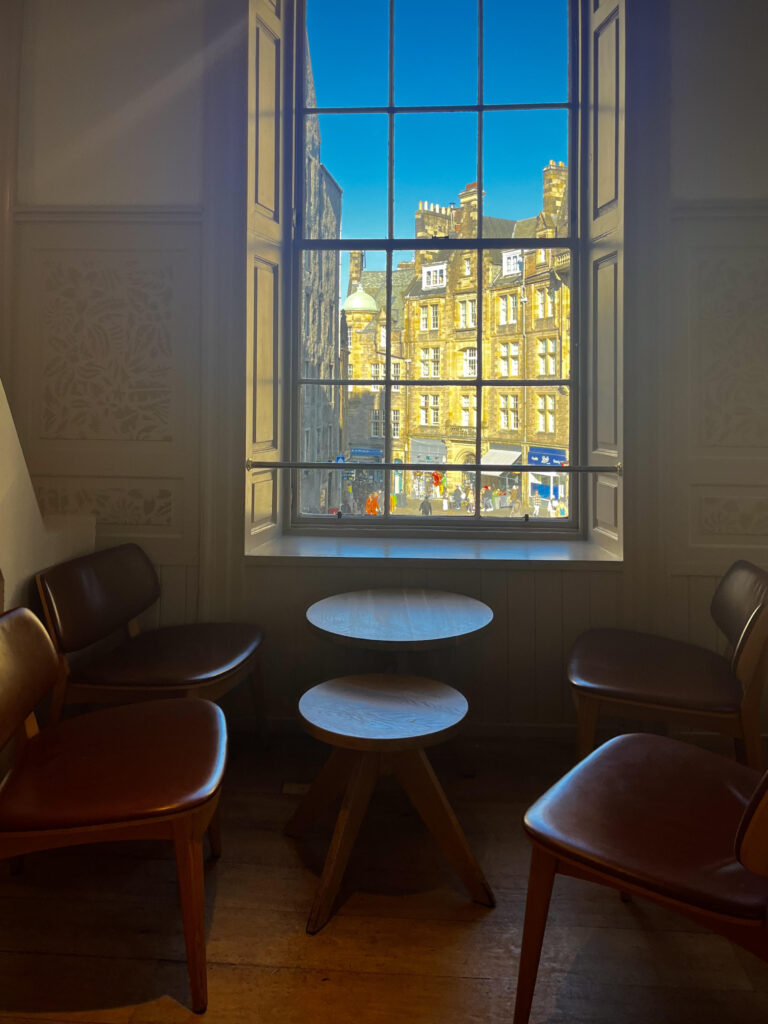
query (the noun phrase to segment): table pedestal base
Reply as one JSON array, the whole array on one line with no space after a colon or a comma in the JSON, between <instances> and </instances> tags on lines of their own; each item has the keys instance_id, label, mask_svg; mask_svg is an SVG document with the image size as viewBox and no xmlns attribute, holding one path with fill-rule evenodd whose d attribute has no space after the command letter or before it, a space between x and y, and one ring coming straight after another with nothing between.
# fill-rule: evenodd
<instances>
[{"instance_id":1,"label":"table pedestal base","mask_svg":"<svg viewBox=\"0 0 768 1024\"><path fill-rule=\"evenodd\" d=\"M286 835L298 836L335 800L342 795L342 802L321 877L307 923L306 931L313 935L328 922L356 838L377 780L381 775L394 775L400 782L415 808L457 873L473 900L489 907L495 906L495 898L471 850L461 827L423 749L413 749L385 753L335 748L285 828Z\"/></svg>"}]
</instances>

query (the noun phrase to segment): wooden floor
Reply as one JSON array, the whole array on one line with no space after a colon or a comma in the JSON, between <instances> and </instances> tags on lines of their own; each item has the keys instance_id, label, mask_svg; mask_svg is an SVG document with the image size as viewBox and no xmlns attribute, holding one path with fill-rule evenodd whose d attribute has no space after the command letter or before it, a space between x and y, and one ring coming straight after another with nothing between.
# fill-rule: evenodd
<instances>
[{"instance_id":1,"label":"wooden floor","mask_svg":"<svg viewBox=\"0 0 768 1024\"><path fill-rule=\"evenodd\" d=\"M325 755L321 745L302 739L259 741L235 736L223 804L223 857L207 870L209 989L208 1024L499 1024L511 1021L529 853L519 822L526 806L570 765L571 746L541 741L447 744L433 751L433 761L498 899L493 911L469 903L400 792L386 786L377 791L351 864L340 911L319 935L306 936L304 924L329 836L329 821L300 844L283 837L280 829ZM199 1019L189 1011L183 943L171 851L146 844L72 849L27 857L23 875L0 877L0 1020L161 1024ZM768 1022L768 968L748 953L642 901L623 905L614 893L561 877L556 882L532 1019L537 1024L755 1024Z\"/></svg>"}]
</instances>

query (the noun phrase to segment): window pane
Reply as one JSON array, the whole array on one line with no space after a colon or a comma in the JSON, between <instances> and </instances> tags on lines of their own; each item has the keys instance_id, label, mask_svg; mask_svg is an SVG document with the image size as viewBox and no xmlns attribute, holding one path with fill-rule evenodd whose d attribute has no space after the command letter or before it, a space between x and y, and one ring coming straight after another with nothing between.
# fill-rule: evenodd
<instances>
[{"instance_id":1,"label":"window pane","mask_svg":"<svg viewBox=\"0 0 768 1024\"><path fill-rule=\"evenodd\" d=\"M343 372L339 357L339 253L331 251L303 252L301 264L301 281L299 323L300 348L299 355L299 378L339 378Z\"/></svg>"},{"instance_id":2,"label":"window pane","mask_svg":"<svg viewBox=\"0 0 768 1024\"><path fill-rule=\"evenodd\" d=\"M342 454L341 409L341 387L329 385L301 385L300 390L300 413L298 429L296 459L305 462L324 462L335 464ZM341 480L337 470L299 470L299 508L302 513L324 515L332 508L338 508L341 495Z\"/></svg>"},{"instance_id":3,"label":"window pane","mask_svg":"<svg viewBox=\"0 0 768 1024\"><path fill-rule=\"evenodd\" d=\"M477 236L477 115L470 113L446 114L402 114L395 117L395 237L430 237L434 236L473 237Z\"/></svg>"},{"instance_id":4,"label":"window pane","mask_svg":"<svg viewBox=\"0 0 768 1024\"><path fill-rule=\"evenodd\" d=\"M487 250L484 255L485 278L487 286L485 294L483 341L483 376L490 380L536 379L542 377L569 379L571 374L571 254L569 249L534 248Z\"/></svg>"},{"instance_id":5,"label":"window pane","mask_svg":"<svg viewBox=\"0 0 768 1024\"><path fill-rule=\"evenodd\" d=\"M310 66L306 87L306 106L385 106L388 102L388 0L366 0L364 21L359 0L311 0L307 0L307 31ZM361 27L365 35L365 45L361 45Z\"/></svg>"},{"instance_id":6,"label":"window pane","mask_svg":"<svg viewBox=\"0 0 768 1024\"><path fill-rule=\"evenodd\" d=\"M568 137L568 115L566 111L539 111L489 112L484 115L483 153L484 217L512 219L517 222L515 237L537 234L535 219L542 209L548 214L548 226L556 236L568 236L567 205L563 198L567 182ZM502 232L494 232L498 238Z\"/></svg>"},{"instance_id":7,"label":"window pane","mask_svg":"<svg viewBox=\"0 0 768 1024\"><path fill-rule=\"evenodd\" d=\"M388 327L386 313L387 289L386 254L377 250L366 252L341 252L341 275L343 299L341 305L341 377L356 381L376 378L383 381L385 377L387 334ZM401 329L398 323L393 326L391 335L395 352L399 350ZM371 390L371 385L351 385L346 389L349 401L360 387L363 393Z\"/></svg>"},{"instance_id":8,"label":"window pane","mask_svg":"<svg viewBox=\"0 0 768 1024\"><path fill-rule=\"evenodd\" d=\"M484 0L484 102L492 104L510 103L563 102L568 101L568 0L538 0L534 4L527 0ZM510 60L510 48L514 40L514 65Z\"/></svg>"},{"instance_id":9,"label":"window pane","mask_svg":"<svg viewBox=\"0 0 768 1024\"><path fill-rule=\"evenodd\" d=\"M395 0L395 102L399 105L464 105L478 103L477 76L477 0L444 0L438 7L433 0Z\"/></svg>"},{"instance_id":10,"label":"window pane","mask_svg":"<svg viewBox=\"0 0 768 1024\"><path fill-rule=\"evenodd\" d=\"M352 516L364 519L384 515L385 500L384 495L384 471L357 465L344 469L341 473L341 501L340 510L344 518Z\"/></svg>"},{"instance_id":11,"label":"window pane","mask_svg":"<svg viewBox=\"0 0 768 1024\"><path fill-rule=\"evenodd\" d=\"M341 115L307 115L305 127L305 210L304 238L337 238L342 237L359 238L386 237L388 191L387 158L388 136L386 115L355 114ZM354 153L350 149L350 139L354 139ZM358 159L360 153L365 153L365 159Z\"/></svg>"},{"instance_id":12,"label":"window pane","mask_svg":"<svg viewBox=\"0 0 768 1024\"><path fill-rule=\"evenodd\" d=\"M474 514L474 472L466 470L461 465L442 470L429 469L426 462L424 470L399 470L390 472L391 512L392 517L417 517L419 521L428 518L466 518Z\"/></svg>"}]
</instances>

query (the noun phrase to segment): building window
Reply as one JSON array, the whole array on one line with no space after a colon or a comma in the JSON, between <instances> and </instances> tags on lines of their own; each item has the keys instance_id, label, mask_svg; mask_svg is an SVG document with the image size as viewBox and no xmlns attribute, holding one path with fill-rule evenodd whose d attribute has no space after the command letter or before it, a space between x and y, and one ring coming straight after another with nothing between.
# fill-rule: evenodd
<instances>
[{"instance_id":1,"label":"building window","mask_svg":"<svg viewBox=\"0 0 768 1024\"><path fill-rule=\"evenodd\" d=\"M459 300L459 328L476 328L477 304L476 299Z\"/></svg>"},{"instance_id":2,"label":"building window","mask_svg":"<svg viewBox=\"0 0 768 1024\"><path fill-rule=\"evenodd\" d=\"M430 330L437 330L439 326L439 306L436 304L432 304L430 308L431 319L430 322Z\"/></svg>"},{"instance_id":3,"label":"building window","mask_svg":"<svg viewBox=\"0 0 768 1024\"><path fill-rule=\"evenodd\" d=\"M554 293L553 289L547 289L546 302L546 313L547 317L554 317Z\"/></svg>"},{"instance_id":4,"label":"building window","mask_svg":"<svg viewBox=\"0 0 768 1024\"><path fill-rule=\"evenodd\" d=\"M392 389L393 392L400 392L400 386L399 382L401 378L401 364L398 360L391 363L391 369L393 382Z\"/></svg>"},{"instance_id":5,"label":"building window","mask_svg":"<svg viewBox=\"0 0 768 1024\"><path fill-rule=\"evenodd\" d=\"M555 405L556 399L554 395L538 395L537 401L538 433L554 433L556 420L555 411Z\"/></svg>"},{"instance_id":6,"label":"building window","mask_svg":"<svg viewBox=\"0 0 768 1024\"><path fill-rule=\"evenodd\" d=\"M391 409L391 415L392 437L399 440L400 434L400 409Z\"/></svg>"},{"instance_id":7,"label":"building window","mask_svg":"<svg viewBox=\"0 0 768 1024\"><path fill-rule=\"evenodd\" d=\"M468 377L475 377L477 374L477 348L469 348L464 350L463 355L463 376Z\"/></svg>"},{"instance_id":8,"label":"building window","mask_svg":"<svg viewBox=\"0 0 768 1024\"><path fill-rule=\"evenodd\" d=\"M434 394L426 395L422 394L420 397L420 424L426 426L440 426L440 400L439 395Z\"/></svg>"},{"instance_id":9,"label":"building window","mask_svg":"<svg viewBox=\"0 0 768 1024\"><path fill-rule=\"evenodd\" d=\"M428 330L428 321L429 311L427 305L422 305L420 308L420 329L424 331Z\"/></svg>"},{"instance_id":10,"label":"building window","mask_svg":"<svg viewBox=\"0 0 768 1024\"><path fill-rule=\"evenodd\" d=\"M382 419L381 410L377 409L371 410L370 425L370 437L377 438L382 436Z\"/></svg>"},{"instance_id":11,"label":"building window","mask_svg":"<svg viewBox=\"0 0 768 1024\"><path fill-rule=\"evenodd\" d=\"M553 338L551 339L540 339L538 343L538 374L541 376L557 376L557 339Z\"/></svg>"},{"instance_id":12,"label":"building window","mask_svg":"<svg viewBox=\"0 0 768 1024\"><path fill-rule=\"evenodd\" d=\"M539 248L537 252L537 264L547 263L547 250Z\"/></svg>"},{"instance_id":13,"label":"building window","mask_svg":"<svg viewBox=\"0 0 768 1024\"><path fill-rule=\"evenodd\" d=\"M420 351L420 373L421 377L429 377L438 378L440 375L440 351L439 347L434 347L430 348L422 348Z\"/></svg>"},{"instance_id":14,"label":"building window","mask_svg":"<svg viewBox=\"0 0 768 1024\"><path fill-rule=\"evenodd\" d=\"M441 287L445 285L446 271L446 263L441 264L434 264L423 267L422 272L422 288L427 289Z\"/></svg>"},{"instance_id":15,"label":"building window","mask_svg":"<svg viewBox=\"0 0 768 1024\"><path fill-rule=\"evenodd\" d=\"M476 417L477 401L476 394L470 395L466 394L461 396L461 422L462 426L476 426Z\"/></svg>"},{"instance_id":16,"label":"building window","mask_svg":"<svg viewBox=\"0 0 768 1024\"><path fill-rule=\"evenodd\" d=\"M500 429L505 430L519 430L519 399L517 395L502 395L500 398Z\"/></svg>"},{"instance_id":17,"label":"building window","mask_svg":"<svg viewBox=\"0 0 768 1024\"><path fill-rule=\"evenodd\" d=\"M545 316L546 288L536 288L536 314L539 319L544 318Z\"/></svg>"},{"instance_id":18,"label":"building window","mask_svg":"<svg viewBox=\"0 0 768 1024\"><path fill-rule=\"evenodd\" d=\"M502 272L503 276L515 275L521 273L522 253L520 250L513 250L511 251L506 251L502 253Z\"/></svg>"},{"instance_id":19,"label":"building window","mask_svg":"<svg viewBox=\"0 0 768 1024\"><path fill-rule=\"evenodd\" d=\"M470 276L471 270L471 259L468 257L464 257L464 276Z\"/></svg>"},{"instance_id":20,"label":"building window","mask_svg":"<svg viewBox=\"0 0 768 1024\"><path fill-rule=\"evenodd\" d=\"M503 343L500 347L500 377L512 377L520 375L520 360L519 356L520 344L517 342Z\"/></svg>"},{"instance_id":21,"label":"building window","mask_svg":"<svg viewBox=\"0 0 768 1024\"><path fill-rule=\"evenodd\" d=\"M499 300L499 325L513 324L517 322L517 295L512 294L508 295L502 295Z\"/></svg>"},{"instance_id":22,"label":"building window","mask_svg":"<svg viewBox=\"0 0 768 1024\"><path fill-rule=\"evenodd\" d=\"M371 366L371 376L375 381L381 379L382 364L378 363L373 363ZM371 391L379 391L380 387L378 383L371 384Z\"/></svg>"}]
</instances>

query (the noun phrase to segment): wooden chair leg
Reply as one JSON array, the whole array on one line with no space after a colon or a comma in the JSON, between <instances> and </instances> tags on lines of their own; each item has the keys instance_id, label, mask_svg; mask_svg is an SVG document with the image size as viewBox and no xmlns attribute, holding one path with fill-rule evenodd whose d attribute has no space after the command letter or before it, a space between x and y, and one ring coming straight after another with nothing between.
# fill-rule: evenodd
<instances>
[{"instance_id":1,"label":"wooden chair leg","mask_svg":"<svg viewBox=\"0 0 768 1024\"><path fill-rule=\"evenodd\" d=\"M176 824L174 831L174 844L190 986L192 1008L195 1013L203 1013L207 1006L207 976L206 965L204 887L203 868L202 835L197 821L189 815Z\"/></svg>"},{"instance_id":2,"label":"wooden chair leg","mask_svg":"<svg viewBox=\"0 0 768 1024\"><path fill-rule=\"evenodd\" d=\"M599 707L599 703L579 694L576 698L577 722L578 731L577 754L579 762L594 750Z\"/></svg>"},{"instance_id":3,"label":"wooden chair leg","mask_svg":"<svg viewBox=\"0 0 768 1024\"><path fill-rule=\"evenodd\" d=\"M353 751L334 747L330 756L304 796L288 822L284 827L284 834L293 837L297 837L309 828L320 815L337 799L343 794L349 779L351 771L359 755Z\"/></svg>"},{"instance_id":4,"label":"wooden chair leg","mask_svg":"<svg viewBox=\"0 0 768 1024\"><path fill-rule=\"evenodd\" d=\"M220 811L220 806L218 803L207 829L210 849L210 856L212 860L218 860L221 856L222 849L221 836Z\"/></svg>"},{"instance_id":5,"label":"wooden chair leg","mask_svg":"<svg viewBox=\"0 0 768 1024\"><path fill-rule=\"evenodd\" d=\"M555 857L534 846L532 853L517 985L513 1024L528 1024L539 964L557 862Z\"/></svg>"},{"instance_id":6,"label":"wooden chair leg","mask_svg":"<svg viewBox=\"0 0 768 1024\"><path fill-rule=\"evenodd\" d=\"M371 753L356 753L349 777L348 783L320 880L306 926L307 933L314 934L320 930L329 919L350 855L379 773L378 755Z\"/></svg>"},{"instance_id":7,"label":"wooden chair leg","mask_svg":"<svg viewBox=\"0 0 768 1024\"><path fill-rule=\"evenodd\" d=\"M417 750L402 752L393 757L393 770L417 811L452 864L474 901L490 907L495 906L495 898L470 847L455 815L424 751Z\"/></svg>"}]
</instances>

